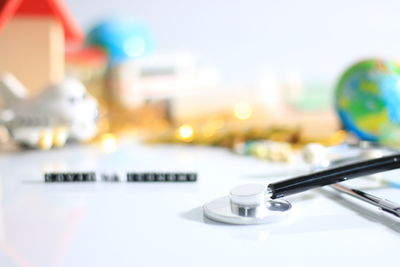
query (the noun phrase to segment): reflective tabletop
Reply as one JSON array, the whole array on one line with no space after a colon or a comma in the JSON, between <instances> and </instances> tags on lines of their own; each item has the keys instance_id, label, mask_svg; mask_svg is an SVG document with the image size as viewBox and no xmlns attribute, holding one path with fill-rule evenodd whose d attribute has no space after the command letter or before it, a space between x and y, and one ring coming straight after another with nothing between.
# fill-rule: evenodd
<instances>
[{"instance_id":1,"label":"reflective tabletop","mask_svg":"<svg viewBox=\"0 0 400 267\"><path fill-rule=\"evenodd\" d=\"M204 147L171 145L159 145L149 146L131 143L121 143L115 151L107 152L96 146L82 146L72 145L62 149L47 151L4 151L0 153L0 267L24 266L271 266L398 266L397 253L400 242L400 224L398 220L381 212L375 207L356 201L327 188L313 190L286 198L293 206L290 216L279 222L261 225L229 225L215 222L203 217L202 206L208 201L228 194L232 187L245 183L268 183L305 172L305 167L299 160L289 164L269 162L254 158L236 155L225 149ZM198 172L198 182L158 182L137 183L129 182L44 183L45 171L91 171L123 174L131 171L170 172ZM381 186L375 182L356 178L350 185L400 203L400 190ZM397 171L386 174L396 176Z\"/></svg>"}]
</instances>

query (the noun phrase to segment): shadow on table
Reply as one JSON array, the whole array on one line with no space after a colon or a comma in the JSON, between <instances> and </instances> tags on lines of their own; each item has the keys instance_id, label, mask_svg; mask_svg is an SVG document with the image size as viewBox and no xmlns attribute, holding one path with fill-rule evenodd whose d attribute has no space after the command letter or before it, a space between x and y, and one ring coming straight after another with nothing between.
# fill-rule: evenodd
<instances>
[{"instance_id":1,"label":"shadow on table","mask_svg":"<svg viewBox=\"0 0 400 267\"><path fill-rule=\"evenodd\" d=\"M233 225L227 224L226 224L214 221L204 217L203 213L203 209L201 206L189 210L185 212L179 214L180 216L181 217L187 220L194 221L198 223L203 223L212 225L231 226Z\"/></svg>"},{"instance_id":2,"label":"shadow on table","mask_svg":"<svg viewBox=\"0 0 400 267\"><path fill-rule=\"evenodd\" d=\"M344 207L353 211L358 215L372 222L380 223L381 224L398 233L400 233L400 218L397 218L393 215L387 214L383 214L383 211L379 212L372 210L363 206L361 201L359 204L357 202L360 200L352 200L345 198L339 194L334 192L329 191L325 189L320 189L317 191L329 199L339 204ZM376 207L376 211L380 208Z\"/></svg>"},{"instance_id":3,"label":"shadow on table","mask_svg":"<svg viewBox=\"0 0 400 267\"><path fill-rule=\"evenodd\" d=\"M358 203L354 200L348 199L335 192L332 192L325 189L320 189L316 191L325 197L337 203L343 207L355 212L355 216L360 216L366 219L371 222L376 223L383 225L393 231L400 233L400 219L388 214L384 214L384 212L377 212L378 208L375 210L371 210L371 208L363 207L362 203ZM179 214L179 216L187 220L193 221L199 223L213 225L217 225L227 227L240 227L240 225L227 224L216 222L204 217L202 207L197 207L184 212ZM314 231L314 228L306 230L302 228L302 232ZM283 227L280 231L286 232L287 227ZM301 221L296 221L295 224L300 223L301 225ZM308 220L306 217L304 220ZM308 218L311 220L312 218Z\"/></svg>"}]
</instances>

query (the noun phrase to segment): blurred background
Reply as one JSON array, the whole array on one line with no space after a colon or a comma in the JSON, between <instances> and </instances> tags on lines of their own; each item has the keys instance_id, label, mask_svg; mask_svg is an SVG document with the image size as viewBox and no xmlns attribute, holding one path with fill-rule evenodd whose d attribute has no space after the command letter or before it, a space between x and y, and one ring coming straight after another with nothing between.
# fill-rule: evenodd
<instances>
[{"instance_id":1,"label":"blurred background","mask_svg":"<svg viewBox=\"0 0 400 267\"><path fill-rule=\"evenodd\" d=\"M334 145L353 138L398 146L400 142L400 69L396 61L400 56L400 38L397 34L397 11L400 7L400 2L392 0L319 1L315 0L265 1L254 0L248 1L116 0L112 1L44 0L2 0L0 4L0 73L9 73L0 80L1 121L12 140L25 145L42 148L61 147L70 140L85 142L116 143L126 137L152 143L183 143L229 147L238 152L254 154L271 159L271 147L279 143L280 158L285 159L289 149L312 142ZM22 98L21 90L27 92Z\"/></svg>"},{"instance_id":2,"label":"blurred background","mask_svg":"<svg viewBox=\"0 0 400 267\"><path fill-rule=\"evenodd\" d=\"M88 29L103 18L121 16L146 24L151 31L156 43L156 50L173 51L180 50L193 52L212 63L221 70L222 80L227 83L252 83L266 72L284 76L296 75L306 80L317 80L323 82L327 87L331 87L344 69L357 60L372 57L399 57L400 37L398 33L397 19L400 2L395 0L339 0L335 1L323 0L287 0L283 1L261 0L214 1L208 0L197 1L193 0L137 0L91 1L65 0L67 4L79 23L84 29Z\"/></svg>"}]
</instances>

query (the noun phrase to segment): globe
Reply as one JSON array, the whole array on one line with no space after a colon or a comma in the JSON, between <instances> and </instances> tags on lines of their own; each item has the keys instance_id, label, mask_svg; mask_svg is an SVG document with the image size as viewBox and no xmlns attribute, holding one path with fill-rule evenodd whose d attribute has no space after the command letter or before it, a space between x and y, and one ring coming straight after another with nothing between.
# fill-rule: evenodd
<instances>
[{"instance_id":1,"label":"globe","mask_svg":"<svg viewBox=\"0 0 400 267\"><path fill-rule=\"evenodd\" d=\"M394 61L387 61L379 59L368 59L360 62L348 68L340 78L335 91L335 106L344 128L358 137L363 140L378 142L392 146L400 146L400 65Z\"/></svg>"}]
</instances>

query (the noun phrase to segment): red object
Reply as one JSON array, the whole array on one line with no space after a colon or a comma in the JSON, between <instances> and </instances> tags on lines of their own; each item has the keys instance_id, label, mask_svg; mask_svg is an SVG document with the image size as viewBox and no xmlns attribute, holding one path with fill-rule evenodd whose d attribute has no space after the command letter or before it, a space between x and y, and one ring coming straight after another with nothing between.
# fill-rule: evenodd
<instances>
[{"instance_id":1,"label":"red object","mask_svg":"<svg viewBox=\"0 0 400 267\"><path fill-rule=\"evenodd\" d=\"M67 46L65 57L66 55L66 60L67 62L79 64L96 66L97 65L105 65L107 62L107 53L102 49L95 47L81 47L78 49L68 49L68 47Z\"/></svg>"},{"instance_id":2,"label":"red object","mask_svg":"<svg viewBox=\"0 0 400 267\"><path fill-rule=\"evenodd\" d=\"M71 42L81 42L83 39L83 34L76 23L62 0L0 0L0 31L5 27L6 23L10 20L15 16L47 17L54 17L59 20L63 27L66 41Z\"/></svg>"}]
</instances>

